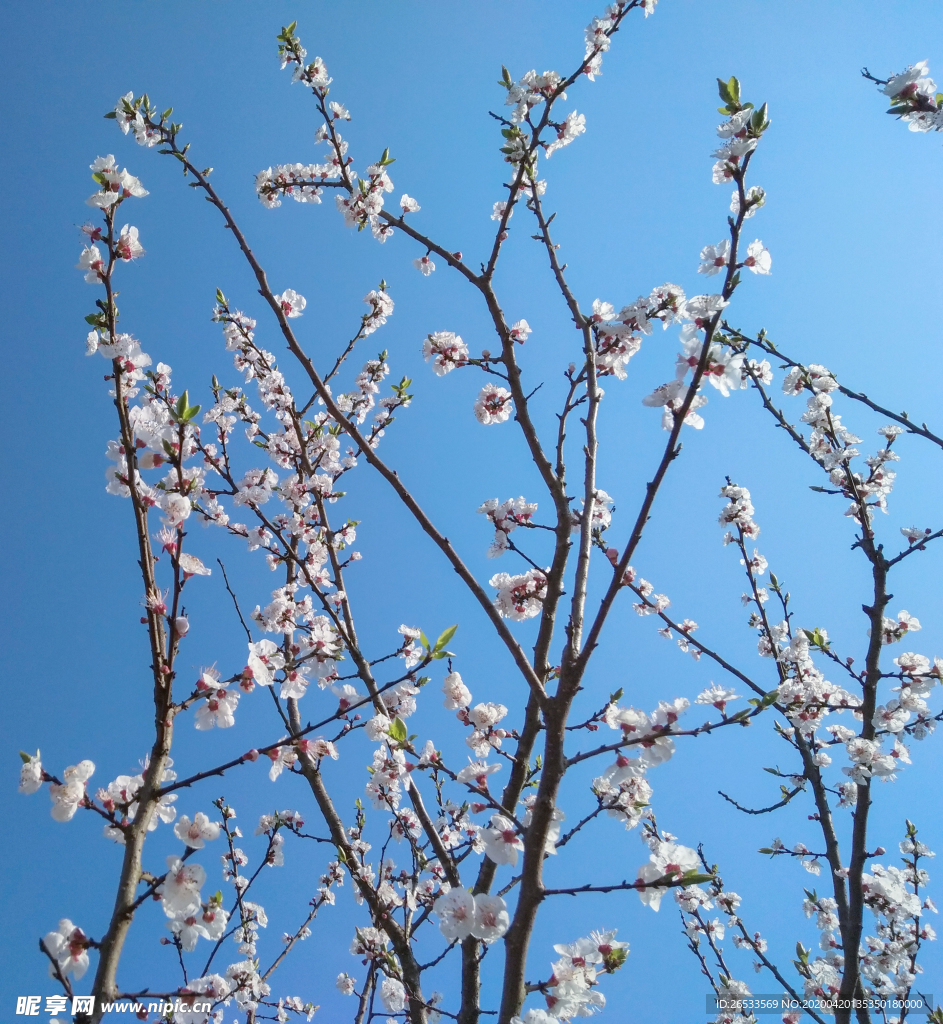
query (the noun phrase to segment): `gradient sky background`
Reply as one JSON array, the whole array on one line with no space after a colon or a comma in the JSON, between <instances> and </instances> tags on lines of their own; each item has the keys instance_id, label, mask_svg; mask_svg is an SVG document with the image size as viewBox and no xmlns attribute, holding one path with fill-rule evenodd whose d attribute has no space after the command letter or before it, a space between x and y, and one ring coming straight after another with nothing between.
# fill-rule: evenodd
<instances>
[{"instance_id":1,"label":"gradient sky background","mask_svg":"<svg viewBox=\"0 0 943 1024\"><path fill-rule=\"evenodd\" d=\"M50 771L92 757L96 786L134 770L149 744L149 692L129 504L104 493L105 443L116 431L101 362L84 358L85 316L98 294L76 271L92 159L111 151L152 193L124 210L139 228L147 257L120 272L122 323L204 405L211 373L238 382L209 313L217 285L247 313L265 315L247 269L211 208L183 185L176 165L122 137L101 115L129 88L175 110L199 164L207 164L278 291L293 286L309 300L297 333L318 361L330 359L360 320L362 296L385 277L397 309L360 356L388 347L393 376L413 376L416 399L384 441L383 452L482 578L514 565L484 559L490 532L473 510L487 497L523 494L547 507L513 426L479 428L470 409L481 382L464 373L436 379L420 357L429 330L454 329L476 350L495 345L480 304L445 267L426 280L410 264L421 251L402 235L382 246L345 228L331 204L264 211L252 193L253 174L275 162L316 160L314 102L277 70L274 35L293 18L310 55L321 55L354 119L346 132L359 170L390 146L395 188L420 200L419 228L476 262L489 242L491 203L503 197L498 125L500 67L569 70L582 55L582 29L602 5L554 0L463 3L138 3L93 7L57 2L6 7L3 42L5 356L2 628L6 667L3 912L6 921L0 1007L12 1015L16 995L54 993L35 943L65 915L98 937L108 923L120 850L101 838L99 818L81 813L66 826L49 819L47 794L16 795L17 749L41 749ZM744 282L729 317L747 331L763 327L796 358L826 363L843 381L938 427L943 147L885 117L883 99L858 74L864 64L882 77L924 57L943 75L943 9L927 3L825 0L812 5L733 0L663 0L653 18L630 17L595 84L579 82L565 107L586 113L588 133L545 166L556 233L579 301L628 302L668 279L695 293L706 289L696 272L699 248L725 237L729 189L710 184L718 76L739 75L746 99L769 102L773 125L754 160L752 181L767 188L768 204L751 223L773 254L773 275ZM799 625L827 627L843 654L863 655L868 576L840 502L808 491L822 477L762 417L753 394L711 395L703 432L689 433L634 564L732 660L767 681L740 603L742 572L716 523L724 475L752 488L763 551L793 594ZM778 799L778 786L760 767L789 762L764 725L681 743L675 760L650 774L660 824L719 863L749 928L768 935L774 960L787 967L796 941L818 942L801 911L802 887L817 882L796 863L756 855L774 836L819 847L803 803L771 817L744 818L716 795L719 788L756 807ZM365 555L350 583L373 654L393 648L401 621L435 634L457 621L457 665L478 700L519 701L518 682L451 572L366 466L350 477L350 515L362 520L356 547ZM625 970L603 983L612 1020L700 1021L707 989L686 949L672 900L656 915L628 894L546 906L527 977L547 976L552 942L570 941L594 927L616 927L633 948ZM606 382L600 483L618 502L611 542L620 546L664 441L658 415L639 400L673 374L676 330L647 339L625 382ZM541 425L551 424L561 370L574 355L574 333L520 210L497 282L506 314L535 328L522 356ZM698 692L719 674L681 655L623 603L585 694L588 709L620 685L635 706ZM277 977L276 992L320 999L324 1021L353 1011L330 987L337 971L364 972L348 953L350 885ZM893 852L909 815L936 849L941 846L939 737L914 746L915 766L876 794L873 836ZM240 668L245 645L218 573L187 588L193 627L179 665ZM225 793L249 834L260 812L296 806L317 829L310 796L295 777L270 784L260 764L180 795L178 810L191 816ZM940 526L939 453L905 438L889 517L878 523L890 551L900 548L899 526ZM233 730L202 735L180 721L175 758L185 774L279 737L278 721L261 694L244 697ZM265 878L258 895L271 916L262 959L274 957L281 932L296 928L326 858L320 847L287 844L287 866ZM635 835L608 820L567 858L569 884L630 878L647 855ZM924 620L916 651L943 654L939 597L940 549L908 561L893 581L894 603ZM217 533L191 529L191 548L209 565L222 555L248 606L267 602L273 583L258 560ZM128 989L174 969L173 950L154 945L164 915L153 905L132 933L120 974ZM414 722L421 737L462 744L438 698L439 677ZM354 743L327 776L344 807L363 790ZM843 418L873 452L881 419L847 407ZM928 947L924 990L943 997L940 950ZM179 846L163 825L147 848L150 868ZM737 971L758 993L778 990L739 954ZM220 842L199 856L216 888ZM598 769L568 783L570 807ZM280 351L273 327L263 320L258 340ZM311 693L302 714L312 719L327 699Z\"/></svg>"}]
</instances>

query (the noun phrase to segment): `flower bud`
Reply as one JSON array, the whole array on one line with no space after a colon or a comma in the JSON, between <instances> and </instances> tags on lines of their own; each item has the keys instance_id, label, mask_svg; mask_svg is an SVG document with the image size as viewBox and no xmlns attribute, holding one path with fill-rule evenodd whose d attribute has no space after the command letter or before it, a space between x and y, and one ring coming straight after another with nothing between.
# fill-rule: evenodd
<instances>
[{"instance_id":1,"label":"flower bud","mask_svg":"<svg viewBox=\"0 0 943 1024\"><path fill-rule=\"evenodd\" d=\"M189 630L189 623L187 618L183 616L179 616L175 618L174 623L176 634L180 637L186 636Z\"/></svg>"}]
</instances>

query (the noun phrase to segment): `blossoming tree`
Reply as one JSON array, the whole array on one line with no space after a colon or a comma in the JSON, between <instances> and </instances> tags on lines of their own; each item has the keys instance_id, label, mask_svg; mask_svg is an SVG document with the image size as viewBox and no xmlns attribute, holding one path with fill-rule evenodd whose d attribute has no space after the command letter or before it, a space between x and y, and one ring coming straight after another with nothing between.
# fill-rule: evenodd
<instances>
[{"instance_id":1,"label":"blossoming tree","mask_svg":"<svg viewBox=\"0 0 943 1024\"><path fill-rule=\"evenodd\" d=\"M230 208L195 162L170 111L127 92L109 115L125 137L179 162L191 187L213 205L254 274L268 319L262 325L239 309L247 299L217 292L214 316L239 377L214 376L210 393L178 386L132 335L134 315L115 303L124 264L145 255L137 228L129 222L147 191L113 154L91 163L97 218L78 265L96 291L88 353L103 356L117 416L107 491L124 499L134 522L147 628L154 713L141 725L141 743L150 748L139 774L97 783L93 760L61 768L54 752L23 754L20 790L52 797L52 817L66 823L80 811L103 818L105 839L125 847L107 931L95 936L66 918L40 939L51 974L69 999L87 971L94 1002L73 1007L76 1019L97 1021L115 999L166 998L175 1024L206 1024L236 1010L248 1021L313 1017L320 984L337 985L358 1024L375 1019L544 1024L599 1012L629 944L610 929L555 936L556 961L543 964L531 949L547 901L597 892L635 894L653 912L674 903L694 967L719 997L718 1022L754 1021L745 975L752 961L766 986L840 1022L903 1019L919 991L921 945L934 938L924 861L933 855L908 819L900 836L872 836L868 820L876 781L909 766L911 740L924 740L941 716L929 704L943 661L905 650L921 622L906 610L894 611L888 579L943 532L895 524L886 514L900 434L943 448L943 437L840 382L825 366L793 360L763 332L735 328L731 319L739 288L758 285L771 270L771 254L753 230L767 193L751 179L770 125L767 107L746 101L736 77L718 81L722 116L711 175L723 192L720 235L701 250L699 271L714 290L688 297L677 284L661 284L620 307L597 298L586 304L570 286L547 205L545 162L586 131L567 93L595 80L615 36L654 12L656 0L618 0L586 28L585 49L567 73L502 71L505 110L497 117L506 172L505 197L493 205L493 242L481 259L472 259L420 230L421 203L404 192L393 209L388 149L373 164L351 153L341 130L351 116L290 24L277 37L282 68L312 96L323 161L269 166L255 180L265 208L334 199L338 212L381 244L398 231L414 243L416 272L458 274L488 312L495 348L475 355L449 324L433 323L421 348L432 371L482 375L472 410L483 427L516 432L539 478L541 494L489 498L477 509L494 533L488 554L507 569L480 580L410 489L409 472L384 458L384 437L409 413L412 380L388 381L396 353L359 355L394 313L394 300L383 282L368 295L353 336L314 356L298 339L296 321L311 312L295 288L274 289ZM837 652L825 628L800 628L791 599L759 547L750 491L734 480L719 480L721 536L744 568L745 598L761 661L738 665L633 567L648 523L664 502L663 482L681 469L684 432L704 428L708 399L748 390L757 401L757 426L780 427L819 475L816 489L840 499L871 584L864 600L861 651ZM752 727L771 730L788 751L780 802L749 815L803 801L809 807L810 845L775 842L760 853L799 860L822 881L799 902L822 934L819 948L776 962L746 907L695 836L675 836L658 823L651 776L695 737ZM404 623L395 638L358 628L357 583L371 569L354 549L356 516L376 514L347 506L348 473L377 473L459 579L480 610L461 630L492 632L506 651L507 704L475 699L450 648L457 626L432 637ZM643 399L660 412L664 441L635 508L615 510L597 464L607 442L603 386L616 392L647 335L675 326L681 342L668 382ZM570 364L558 368L556 426L550 433L533 413L535 383L520 355L541 344L526 320L505 316L496 276L512 220L527 221L560 297L560 316L573 340ZM614 610L627 601L683 653L713 664L718 681L690 699L667 691L652 711L633 706L631 693L609 692L593 662ZM263 868L280 866L291 844L314 841L323 857L316 893L278 951L259 936L267 921L255 881ZM194 683L178 668L191 629L184 600L211 572L223 575L246 646L222 650ZM326 907L346 916L351 971L313 984L302 997L280 990L278 968L308 938ZM605 815L640 833L648 851L625 879L582 876L578 857L555 887L544 876ZM270 602L248 613L224 573L202 560L192 523L211 524L277 575ZM152 939L172 947L179 961L178 983L129 989L122 980L130 930L148 901L159 901L167 929ZM280 786L296 775L295 809L262 814L256 829L265 850L257 863L240 846L240 775L257 761ZM221 763L173 764L174 735L179 728L226 729L247 712L258 722L258 745ZM892 112L917 132L943 129L942 100L923 63L884 81ZM888 421L873 452L841 421L863 405ZM442 699L456 722L449 732L423 741L422 704ZM344 806L332 791L340 772L362 775L363 799ZM154 830L173 831L178 851L159 864L148 850ZM576 793L563 784L584 762L597 765L591 785ZM181 789L205 795L205 811L178 816ZM204 852L222 852L221 888ZM875 1000L903 1000L903 1008L877 1009Z\"/></svg>"}]
</instances>

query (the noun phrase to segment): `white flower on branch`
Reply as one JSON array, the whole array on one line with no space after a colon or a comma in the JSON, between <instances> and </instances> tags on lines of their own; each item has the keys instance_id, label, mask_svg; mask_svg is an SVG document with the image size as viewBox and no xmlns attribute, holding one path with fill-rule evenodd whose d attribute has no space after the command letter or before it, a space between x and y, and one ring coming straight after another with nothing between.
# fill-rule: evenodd
<instances>
[{"instance_id":1,"label":"white flower on branch","mask_svg":"<svg viewBox=\"0 0 943 1024\"><path fill-rule=\"evenodd\" d=\"M504 864L517 865L518 852L523 849L523 843L512 821L503 815L494 813L491 818L491 827L484 829L482 835L486 855L497 864Z\"/></svg>"},{"instance_id":2,"label":"white flower on branch","mask_svg":"<svg viewBox=\"0 0 943 1024\"><path fill-rule=\"evenodd\" d=\"M507 421L514 409L512 393L503 387L492 384L486 384L481 390L474 404L474 410L477 420L484 425L488 425Z\"/></svg>"},{"instance_id":3,"label":"white flower on branch","mask_svg":"<svg viewBox=\"0 0 943 1024\"><path fill-rule=\"evenodd\" d=\"M71 920L65 918L59 921L58 929L45 935L41 943L54 963L50 964L49 976L54 977L57 969L62 976L72 975L76 979L82 978L89 966L88 948L90 944L88 939L82 930L74 925Z\"/></svg>"},{"instance_id":4,"label":"white flower on branch","mask_svg":"<svg viewBox=\"0 0 943 1024\"><path fill-rule=\"evenodd\" d=\"M212 821L202 812L197 812L192 821L185 815L181 815L174 828L175 835L188 847L192 849L202 849L206 842L217 838L220 831L220 824Z\"/></svg>"},{"instance_id":5,"label":"white flower on branch","mask_svg":"<svg viewBox=\"0 0 943 1024\"><path fill-rule=\"evenodd\" d=\"M546 595L547 581L546 573L538 569L532 569L523 574L512 576L506 573L498 573L490 579L489 585L498 590L494 604L498 611L503 617L518 621L534 617L540 613Z\"/></svg>"},{"instance_id":6,"label":"white flower on branch","mask_svg":"<svg viewBox=\"0 0 943 1024\"><path fill-rule=\"evenodd\" d=\"M301 316L306 306L306 299L292 289L286 289L282 294L273 296L285 316L290 319Z\"/></svg>"}]
</instances>

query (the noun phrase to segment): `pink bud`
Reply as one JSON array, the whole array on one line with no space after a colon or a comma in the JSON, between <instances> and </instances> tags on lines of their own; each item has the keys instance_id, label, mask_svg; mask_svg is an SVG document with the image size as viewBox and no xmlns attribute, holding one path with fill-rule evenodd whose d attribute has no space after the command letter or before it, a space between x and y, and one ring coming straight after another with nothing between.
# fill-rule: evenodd
<instances>
[{"instance_id":1,"label":"pink bud","mask_svg":"<svg viewBox=\"0 0 943 1024\"><path fill-rule=\"evenodd\" d=\"M189 623L187 618L183 616L179 616L175 618L174 623L176 632L179 637L184 637L189 632Z\"/></svg>"},{"instance_id":2,"label":"pink bud","mask_svg":"<svg viewBox=\"0 0 943 1024\"><path fill-rule=\"evenodd\" d=\"M243 760L254 762L258 760L259 756L259 752L257 749L253 748L243 755Z\"/></svg>"}]
</instances>

